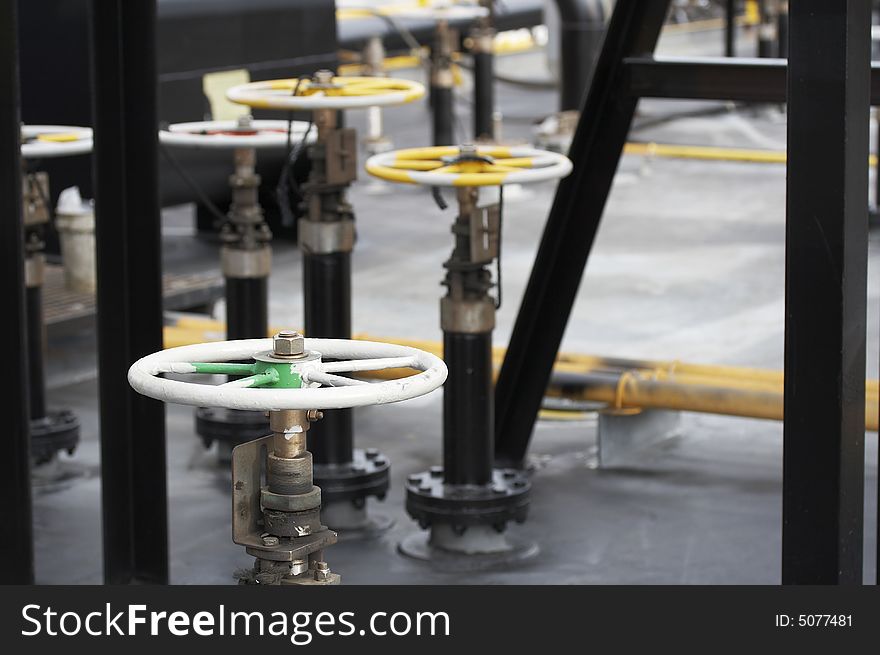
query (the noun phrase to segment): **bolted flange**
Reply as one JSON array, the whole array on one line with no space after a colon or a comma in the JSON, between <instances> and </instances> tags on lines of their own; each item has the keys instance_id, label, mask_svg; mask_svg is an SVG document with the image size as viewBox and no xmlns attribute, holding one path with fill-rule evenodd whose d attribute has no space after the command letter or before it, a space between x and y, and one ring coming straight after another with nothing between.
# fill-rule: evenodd
<instances>
[{"instance_id":1,"label":"bolted flange","mask_svg":"<svg viewBox=\"0 0 880 655\"><path fill-rule=\"evenodd\" d=\"M525 474L514 469L494 469L492 483L485 485L458 485L444 484L442 467L437 466L425 472L409 475L406 484L406 507L408 514L424 528L440 525L449 525L456 533L464 533L470 526L491 526L501 533L510 521L521 523L525 521L529 506L530 483Z\"/></svg>"},{"instance_id":2,"label":"bolted flange","mask_svg":"<svg viewBox=\"0 0 880 655\"><path fill-rule=\"evenodd\" d=\"M352 462L345 464L313 464L315 484L321 488L324 504L344 502L352 502L358 507L363 507L368 497L373 496L384 499L389 487L389 476L390 464L387 457L374 448L354 449Z\"/></svg>"},{"instance_id":3,"label":"bolted flange","mask_svg":"<svg viewBox=\"0 0 880 655\"><path fill-rule=\"evenodd\" d=\"M35 464L42 464L51 460L55 454L63 450L70 454L74 452L80 440L80 426L78 418L69 410L49 411L45 417L30 420L31 442L31 456Z\"/></svg>"}]
</instances>

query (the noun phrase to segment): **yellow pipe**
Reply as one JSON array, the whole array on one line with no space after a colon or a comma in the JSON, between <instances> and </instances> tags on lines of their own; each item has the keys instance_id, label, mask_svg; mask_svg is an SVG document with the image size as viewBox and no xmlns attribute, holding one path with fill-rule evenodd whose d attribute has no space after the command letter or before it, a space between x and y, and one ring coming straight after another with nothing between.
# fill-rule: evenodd
<instances>
[{"instance_id":1,"label":"yellow pipe","mask_svg":"<svg viewBox=\"0 0 880 655\"><path fill-rule=\"evenodd\" d=\"M754 390L726 388L708 385L684 384L674 380L658 380L644 377L634 371L625 371L614 381L592 381L576 394L565 394L565 398L607 403L612 408L670 409L675 410L774 420L784 420L784 395L782 391ZM874 432L878 431L878 415L880 407L875 399L868 399L865 405L865 429ZM548 395L559 395L558 390L548 389Z\"/></svg>"},{"instance_id":2,"label":"yellow pipe","mask_svg":"<svg viewBox=\"0 0 880 655\"><path fill-rule=\"evenodd\" d=\"M786 164L787 160L786 152L758 149L749 149L722 147L631 142L626 144L623 153L643 156L702 160L707 161L725 161L776 164ZM869 158L869 165L876 167L878 162L877 156L872 154Z\"/></svg>"},{"instance_id":3,"label":"yellow pipe","mask_svg":"<svg viewBox=\"0 0 880 655\"><path fill-rule=\"evenodd\" d=\"M618 376L627 383L615 392L621 394L609 400L606 384L589 384L573 394L567 390L564 397L608 403L622 407L657 407L640 404L645 387L651 391L648 402L659 402L657 398L670 400L673 405L667 408L781 420L784 389L783 372L764 369L686 363L677 361L644 360L561 353L556 361L553 372L579 375L606 373L612 378ZM165 347L223 339L226 327L220 322L182 316L175 325L165 327ZM876 430L878 409L880 405L880 381L868 379L866 383L866 418L868 429ZM355 340L388 341L427 351L442 357L442 344L436 341L404 339L387 339L362 333L354 335ZM371 372L372 377L387 379L413 374L409 368ZM505 348L497 347L493 349L493 363L497 374L505 353ZM548 391L549 395L563 395L557 387ZM694 392L700 398L694 402Z\"/></svg>"}]
</instances>

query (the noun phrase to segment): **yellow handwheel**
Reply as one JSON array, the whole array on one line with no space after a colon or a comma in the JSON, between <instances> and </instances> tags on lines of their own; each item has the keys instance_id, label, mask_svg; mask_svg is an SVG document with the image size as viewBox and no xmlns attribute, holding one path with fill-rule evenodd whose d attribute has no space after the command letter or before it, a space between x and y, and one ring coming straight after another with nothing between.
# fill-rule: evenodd
<instances>
[{"instance_id":1,"label":"yellow handwheel","mask_svg":"<svg viewBox=\"0 0 880 655\"><path fill-rule=\"evenodd\" d=\"M530 147L464 146L441 146L400 150L377 154L367 160L366 171L376 177L395 182L432 186L471 187L532 183L565 177L572 171L572 162L563 155Z\"/></svg>"},{"instance_id":2,"label":"yellow handwheel","mask_svg":"<svg viewBox=\"0 0 880 655\"><path fill-rule=\"evenodd\" d=\"M327 72L326 76L319 74L312 78L295 78L259 81L233 87L227 91L228 100L254 108L290 110L350 109L405 104L425 96L425 87L417 82L395 78L353 76L349 77L333 76Z\"/></svg>"}]
</instances>

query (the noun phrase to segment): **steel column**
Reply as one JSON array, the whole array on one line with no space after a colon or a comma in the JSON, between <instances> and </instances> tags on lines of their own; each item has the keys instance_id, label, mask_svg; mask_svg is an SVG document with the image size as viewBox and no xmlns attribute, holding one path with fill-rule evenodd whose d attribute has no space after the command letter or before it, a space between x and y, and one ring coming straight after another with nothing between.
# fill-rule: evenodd
<instances>
[{"instance_id":1,"label":"steel column","mask_svg":"<svg viewBox=\"0 0 880 655\"><path fill-rule=\"evenodd\" d=\"M105 580L109 583L168 582L167 509L164 404L131 391L126 378L128 368L136 359L162 348L162 306L160 212L158 196L156 89L156 1L92 0L95 144L97 299L98 356L100 405L102 496Z\"/></svg>"},{"instance_id":2,"label":"steel column","mask_svg":"<svg viewBox=\"0 0 880 655\"><path fill-rule=\"evenodd\" d=\"M0 295L4 300L4 316L0 324L0 339L4 345L10 383L5 390L3 438L4 454L0 461L0 495L4 500L4 515L0 525L0 542L2 549L0 560L0 584L33 584L33 560L28 398L27 321L25 301L24 242L20 144L21 140L18 73L17 1L11 0L0 6L0 82L3 100L0 104L0 223Z\"/></svg>"},{"instance_id":3,"label":"steel column","mask_svg":"<svg viewBox=\"0 0 880 655\"><path fill-rule=\"evenodd\" d=\"M788 151L786 261L785 398L783 486L782 582L786 584L861 584L863 552L865 347L866 343L867 220L868 173L865 164L869 152L870 4L867 0L797 0L791 3L788 92Z\"/></svg>"},{"instance_id":4,"label":"steel column","mask_svg":"<svg viewBox=\"0 0 880 655\"><path fill-rule=\"evenodd\" d=\"M637 98L628 94L629 86L624 57L653 52L669 6L669 0L617 0L596 70L572 144L570 154L574 167L572 174L561 181L549 216L496 386L496 457L503 463L520 465L525 455L533 428L590 251L599 225L637 104Z\"/></svg>"}]
</instances>

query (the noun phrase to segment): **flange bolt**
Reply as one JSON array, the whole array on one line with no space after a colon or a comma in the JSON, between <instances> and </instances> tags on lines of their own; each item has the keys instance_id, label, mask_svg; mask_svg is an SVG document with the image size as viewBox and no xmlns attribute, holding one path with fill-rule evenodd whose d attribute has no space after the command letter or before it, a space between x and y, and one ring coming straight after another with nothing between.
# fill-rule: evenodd
<instances>
[{"instance_id":1,"label":"flange bolt","mask_svg":"<svg viewBox=\"0 0 880 655\"><path fill-rule=\"evenodd\" d=\"M314 563L314 578L316 581L323 582L329 580L331 572L328 563L324 561L319 561Z\"/></svg>"}]
</instances>

